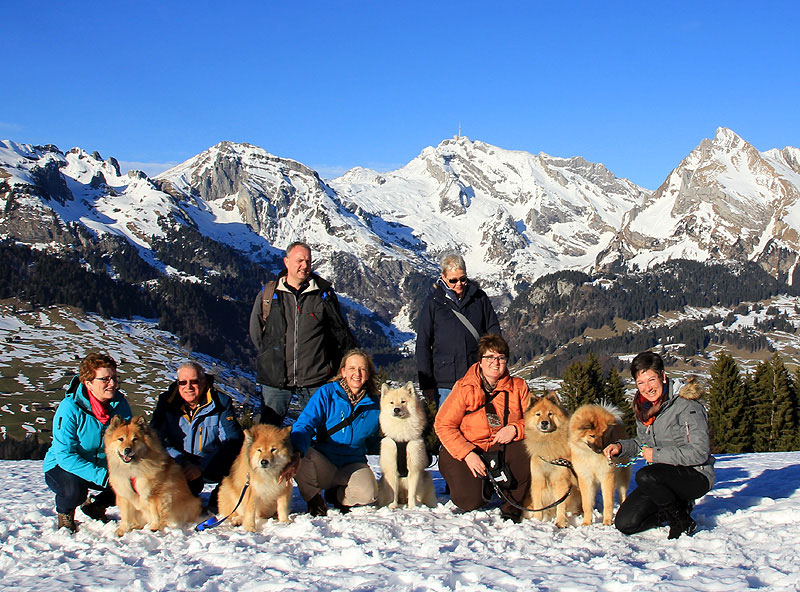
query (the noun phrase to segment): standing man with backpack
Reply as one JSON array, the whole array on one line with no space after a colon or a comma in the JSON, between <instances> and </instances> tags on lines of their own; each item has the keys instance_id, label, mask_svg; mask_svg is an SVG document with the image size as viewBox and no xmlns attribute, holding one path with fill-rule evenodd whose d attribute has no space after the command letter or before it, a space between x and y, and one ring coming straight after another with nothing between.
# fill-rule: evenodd
<instances>
[{"instance_id":1,"label":"standing man with backpack","mask_svg":"<svg viewBox=\"0 0 800 592\"><path fill-rule=\"evenodd\" d=\"M257 349L257 380L260 385L265 406L261 422L282 425L293 395L297 395L302 410L316 390L334 375L344 352L358 346L342 315L337 298L330 283L312 272L311 248L307 243L296 241L287 246L284 259L285 269L276 280L268 282L255 299L250 319L250 337Z\"/></svg>"}]
</instances>

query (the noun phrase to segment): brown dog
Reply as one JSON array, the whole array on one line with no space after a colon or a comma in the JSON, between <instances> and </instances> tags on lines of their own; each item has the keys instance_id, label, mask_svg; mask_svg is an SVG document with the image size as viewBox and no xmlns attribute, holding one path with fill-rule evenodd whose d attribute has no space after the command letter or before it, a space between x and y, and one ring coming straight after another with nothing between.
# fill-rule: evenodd
<instances>
[{"instance_id":1,"label":"brown dog","mask_svg":"<svg viewBox=\"0 0 800 592\"><path fill-rule=\"evenodd\" d=\"M116 533L119 537L133 529L141 529L147 523L152 531L163 529L165 525L176 526L197 520L202 510L200 499L191 494L182 470L166 452L155 434L151 431L143 417L135 417L129 422L115 415L111 420L104 437L110 484L115 492L121 515L121 521Z\"/></svg>"},{"instance_id":2,"label":"brown dog","mask_svg":"<svg viewBox=\"0 0 800 592\"><path fill-rule=\"evenodd\" d=\"M537 399L525 414L525 444L530 456L531 480L529 505L537 509L553 503L569 492L568 498L553 508L537 512L527 512L531 517L541 520L551 520L555 515L557 527L562 528L568 526L567 511L576 512L580 507L580 494L577 481L569 468L549 462L559 459L570 460L571 452L568 439L569 415L561 405L557 395L553 392L544 397Z\"/></svg>"},{"instance_id":3,"label":"brown dog","mask_svg":"<svg viewBox=\"0 0 800 592\"><path fill-rule=\"evenodd\" d=\"M221 516L231 515L231 520L234 525L243 525L247 531L255 532L255 521L257 517L269 518L277 515L279 521L287 523L292 492L292 483L290 479L278 484L278 478L282 471L293 458L293 451L289 436L292 427L280 428L270 425L260 424L244 431L245 440L241 450L232 467L230 475L224 478L220 487L218 502ZM237 507L240 497L249 478L249 485L241 502Z\"/></svg>"},{"instance_id":4,"label":"brown dog","mask_svg":"<svg viewBox=\"0 0 800 592\"><path fill-rule=\"evenodd\" d=\"M583 525L591 525L593 518L593 510L598 482L601 488L603 503L603 525L612 525L613 514L614 490L618 493L620 504L625 500L632 467L620 468L610 463L602 453L603 449L609 444L627 437L620 411L613 406L599 405L583 405L576 410L570 419L569 430L569 440L572 456L572 464L578 476L584 515Z\"/></svg>"}]
</instances>

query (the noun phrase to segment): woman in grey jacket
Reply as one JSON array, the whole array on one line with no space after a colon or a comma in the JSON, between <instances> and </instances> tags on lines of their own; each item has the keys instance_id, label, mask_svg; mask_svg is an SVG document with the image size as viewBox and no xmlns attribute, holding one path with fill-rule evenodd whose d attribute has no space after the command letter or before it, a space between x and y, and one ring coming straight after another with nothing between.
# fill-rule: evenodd
<instances>
[{"instance_id":1,"label":"woman in grey jacket","mask_svg":"<svg viewBox=\"0 0 800 592\"><path fill-rule=\"evenodd\" d=\"M685 533L691 535L697 526L690 514L694 501L708 492L714 484L714 459L710 452L707 414L702 404L697 400L701 394L692 379L682 388L680 382L667 380L662 357L652 352L642 352L635 357L631 364L631 372L638 390L633 402L637 425L637 438L615 442L605 448L604 453L611 461L615 456L635 457L639 450L647 465L636 473L637 487L619 508L615 521L616 527L625 534L631 534L659 526L665 520L670 528L668 538L673 539Z\"/></svg>"}]
</instances>

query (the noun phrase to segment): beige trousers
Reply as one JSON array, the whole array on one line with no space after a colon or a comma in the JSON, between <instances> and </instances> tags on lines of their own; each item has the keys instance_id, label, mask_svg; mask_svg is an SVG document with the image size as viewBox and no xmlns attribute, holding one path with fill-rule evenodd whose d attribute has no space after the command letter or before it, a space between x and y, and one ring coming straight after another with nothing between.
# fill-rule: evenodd
<instances>
[{"instance_id":1,"label":"beige trousers","mask_svg":"<svg viewBox=\"0 0 800 592\"><path fill-rule=\"evenodd\" d=\"M322 454L312 447L307 452L301 462L295 477L298 489L303 499L307 501L323 490L338 487L337 496L339 502L346 506L355 506L372 504L377 498L377 482L374 474L366 463L352 463L339 468L332 463Z\"/></svg>"}]
</instances>

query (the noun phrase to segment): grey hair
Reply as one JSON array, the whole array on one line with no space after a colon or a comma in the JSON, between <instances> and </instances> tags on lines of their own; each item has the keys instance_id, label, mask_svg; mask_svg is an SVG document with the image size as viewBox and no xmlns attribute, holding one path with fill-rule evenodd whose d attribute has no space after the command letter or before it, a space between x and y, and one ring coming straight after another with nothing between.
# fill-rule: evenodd
<instances>
[{"instance_id":1,"label":"grey hair","mask_svg":"<svg viewBox=\"0 0 800 592\"><path fill-rule=\"evenodd\" d=\"M441 260L440 265L443 275L446 271L463 270L466 274L467 269L466 264L463 258L459 253L453 252L444 255Z\"/></svg>"},{"instance_id":2,"label":"grey hair","mask_svg":"<svg viewBox=\"0 0 800 592\"><path fill-rule=\"evenodd\" d=\"M291 251L298 247L302 247L307 250L311 254L311 248L306 242L300 241L294 241L287 246L285 252L285 257L288 257Z\"/></svg>"},{"instance_id":3,"label":"grey hair","mask_svg":"<svg viewBox=\"0 0 800 592\"><path fill-rule=\"evenodd\" d=\"M199 377L204 378L205 376L205 371L203 367L197 362L191 360L181 363L176 370L176 377L178 372L182 369L187 368L191 368L195 370Z\"/></svg>"}]
</instances>

